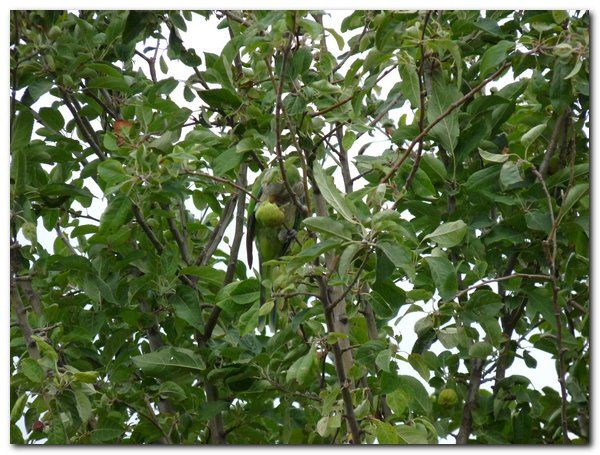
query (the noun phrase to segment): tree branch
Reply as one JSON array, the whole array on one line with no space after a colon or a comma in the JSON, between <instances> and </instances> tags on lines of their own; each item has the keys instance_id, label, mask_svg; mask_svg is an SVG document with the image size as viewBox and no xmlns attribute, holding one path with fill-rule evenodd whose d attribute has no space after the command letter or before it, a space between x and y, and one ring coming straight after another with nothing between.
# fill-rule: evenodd
<instances>
[{"instance_id":1,"label":"tree branch","mask_svg":"<svg viewBox=\"0 0 600 455\"><path fill-rule=\"evenodd\" d=\"M455 110L471 98L476 93L501 74L511 65L511 61L506 61L498 70L475 87L465 95L451 104L444 113L443 113L435 119L414 138L403 155L392 166L391 170L382 178L381 183L387 183L394 175L399 168L409 156L417 143L428 134L431 129Z\"/></svg>"},{"instance_id":2,"label":"tree branch","mask_svg":"<svg viewBox=\"0 0 600 455\"><path fill-rule=\"evenodd\" d=\"M508 280L514 278L525 278L537 280L548 281L552 281L552 277L548 275L538 274L517 273L505 276L486 280L459 291L455 296L456 299L466 294L471 291L481 287L485 286L490 283L503 281Z\"/></svg>"}]
</instances>

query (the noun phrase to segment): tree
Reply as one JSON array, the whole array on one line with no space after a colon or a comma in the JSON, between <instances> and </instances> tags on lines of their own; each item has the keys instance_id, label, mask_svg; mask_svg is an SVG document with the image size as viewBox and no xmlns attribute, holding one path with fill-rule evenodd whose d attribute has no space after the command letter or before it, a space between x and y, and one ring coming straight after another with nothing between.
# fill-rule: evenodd
<instances>
[{"instance_id":1,"label":"tree","mask_svg":"<svg viewBox=\"0 0 600 455\"><path fill-rule=\"evenodd\" d=\"M587 443L589 439L589 16L587 12L539 11L354 11L334 29L321 11L15 11L11 12L11 241L11 437L13 443L319 444L327 443L433 444L441 439L459 443ZM303 218L283 255L271 260L268 280L249 267L242 245L254 180L265 170L278 167L286 190L284 159L296 156L303 191L287 195ZM205 52L201 42L186 42L185 30L214 19L230 38L219 54ZM540 389L513 367L524 362L536 376L536 363L547 356L556 363L556 385ZM259 320L274 310L278 314L275 326L260 327ZM172 66L185 67L186 79L172 77ZM387 79L397 80L388 92L380 89ZM260 306L261 286L269 290L265 304ZM402 342L417 337L406 350Z\"/></svg>"}]
</instances>

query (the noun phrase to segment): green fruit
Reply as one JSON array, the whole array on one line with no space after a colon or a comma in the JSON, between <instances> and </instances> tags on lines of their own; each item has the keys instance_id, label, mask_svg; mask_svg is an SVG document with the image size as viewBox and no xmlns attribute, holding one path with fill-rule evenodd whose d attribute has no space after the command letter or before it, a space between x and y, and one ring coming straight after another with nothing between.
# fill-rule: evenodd
<instances>
[{"instance_id":1,"label":"green fruit","mask_svg":"<svg viewBox=\"0 0 600 455\"><path fill-rule=\"evenodd\" d=\"M59 27L55 25L53 26L52 26L48 32L48 37L52 40L54 41L55 40L62 34L62 29Z\"/></svg>"},{"instance_id":2,"label":"green fruit","mask_svg":"<svg viewBox=\"0 0 600 455\"><path fill-rule=\"evenodd\" d=\"M458 400L457 393L452 389L443 389L439 394L437 402L441 406L445 408L449 408L453 407L457 404Z\"/></svg>"},{"instance_id":3,"label":"green fruit","mask_svg":"<svg viewBox=\"0 0 600 455\"><path fill-rule=\"evenodd\" d=\"M27 222L22 225L22 232L24 237L28 240L33 243L36 243L37 239L37 229L35 224L28 222Z\"/></svg>"},{"instance_id":4,"label":"green fruit","mask_svg":"<svg viewBox=\"0 0 600 455\"><path fill-rule=\"evenodd\" d=\"M284 214L282 210L275 204L266 201L261 203L256 212L256 220L263 225L267 227L275 227L279 226L283 223L284 219Z\"/></svg>"}]
</instances>

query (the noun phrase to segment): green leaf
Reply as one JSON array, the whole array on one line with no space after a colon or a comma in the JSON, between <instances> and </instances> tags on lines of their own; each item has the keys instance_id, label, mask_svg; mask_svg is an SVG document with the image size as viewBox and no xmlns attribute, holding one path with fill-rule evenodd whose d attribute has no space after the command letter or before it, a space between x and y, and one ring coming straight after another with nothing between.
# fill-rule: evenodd
<instances>
[{"instance_id":1,"label":"green leaf","mask_svg":"<svg viewBox=\"0 0 600 455\"><path fill-rule=\"evenodd\" d=\"M531 144L541 135L546 128L546 123L544 123L534 127L524 134L521 138L521 142L527 150Z\"/></svg>"},{"instance_id":2,"label":"green leaf","mask_svg":"<svg viewBox=\"0 0 600 455\"><path fill-rule=\"evenodd\" d=\"M315 162L313 171L315 180L321 193L327 202L341 215L349 221L355 223L355 209L350 202L336 187L331 177L327 175L319 163Z\"/></svg>"},{"instance_id":3,"label":"green leaf","mask_svg":"<svg viewBox=\"0 0 600 455\"><path fill-rule=\"evenodd\" d=\"M412 259L411 257L411 253L409 249L400 245L387 242L381 242L377 243L377 247L382 251L393 264L397 267L403 268L411 264Z\"/></svg>"},{"instance_id":4,"label":"green leaf","mask_svg":"<svg viewBox=\"0 0 600 455\"><path fill-rule=\"evenodd\" d=\"M213 89L203 90L198 92L199 97L210 106L221 110L232 109L237 109L242 103L242 99L238 97L235 93L228 89L224 88L219 88L217 89Z\"/></svg>"},{"instance_id":5,"label":"green leaf","mask_svg":"<svg viewBox=\"0 0 600 455\"><path fill-rule=\"evenodd\" d=\"M342 139L342 144L343 148L347 151L351 148L354 143L356 139L356 133L350 130L347 130Z\"/></svg>"},{"instance_id":6,"label":"green leaf","mask_svg":"<svg viewBox=\"0 0 600 455\"><path fill-rule=\"evenodd\" d=\"M250 309L245 312L240 316L239 321L240 335L244 336L250 333L258 326L259 318L260 303L256 302Z\"/></svg>"},{"instance_id":7,"label":"green leaf","mask_svg":"<svg viewBox=\"0 0 600 455\"><path fill-rule=\"evenodd\" d=\"M110 442L114 442L122 436L124 432L121 428L108 428L99 428L92 430L91 435L91 440L92 444L105 444Z\"/></svg>"},{"instance_id":8,"label":"green leaf","mask_svg":"<svg viewBox=\"0 0 600 455\"><path fill-rule=\"evenodd\" d=\"M355 256L362 247L362 244L358 243L353 243L345 247L340 256L340 260L338 266L338 274L342 277L346 276L352 265L353 260Z\"/></svg>"},{"instance_id":9,"label":"green leaf","mask_svg":"<svg viewBox=\"0 0 600 455\"><path fill-rule=\"evenodd\" d=\"M469 351L469 356L477 358L484 359L491 355L493 351L493 346L486 342L476 342L470 346Z\"/></svg>"},{"instance_id":10,"label":"green leaf","mask_svg":"<svg viewBox=\"0 0 600 455\"><path fill-rule=\"evenodd\" d=\"M250 151L258 151L262 148L263 144L259 138L255 137L245 137L238 142L236 146L236 153L244 153Z\"/></svg>"},{"instance_id":11,"label":"green leaf","mask_svg":"<svg viewBox=\"0 0 600 455\"><path fill-rule=\"evenodd\" d=\"M295 361L289 368L286 375L286 383L290 383L294 381L298 382L301 385L305 385L311 378L312 380L313 373L318 364L315 347L312 346L308 353Z\"/></svg>"},{"instance_id":12,"label":"green leaf","mask_svg":"<svg viewBox=\"0 0 600 455\"><path fill-rule=\"evenodd\" d=\"M20 396L19 396L13 405L10 412L10 423L16 423L21 417L26 404L27 404L28 396L25 392Z\"/></svg>"},{"instance_id":13,"label":"green leaf","mask_svg":"<svg viewBox=\"0 0 600 455\"><path fill-rule=\"evenodd\" d=\"M88 383L92 384L96 382L98 378L99 374L97 371L84 371L82 372L77 372L73 373L73 376L76 382Z\"/></svg>"},{"instance_id":14,"label":"green leaf","mask_svg":"<svg viewBox=\"0 0 600 455\"><path fill-rule=\"evenodd\" d=\"M442 77L435 77L432 82L432 92L429 97L427 113L428 122L432 122L445 113L452 103L460 98L461 94L455 86L451 84L446 84ZM431 129L429 133L433 138L438 140L446 151L453 153L457 144L459 135L458 112L456 108L453 112L440 121Z\"/></svg>"},{"instance_id":15,"label":"green leaf","mask_svg":"<svg viewBox=\"0 0 600 455\"><path fill-rule=\"evenodd\" d=\"M80 418L83 423L86 424L92 416L93 412L92 409L92 405L88 397L85 393L80 390L73 390L76 402L76 407Z\"/></svg>"},{"instance_id":16,"label":"green leaf","mask_svg":"<svg viewBox=\"0 0 600 455\"><path fill-rule=\"evenodd\" d=\"M387 395L387 402L390 408L396 416L404 415L405 410L409 407L411 400L410 396L408 395L409 391L407 390L396 389Z\"/></svg>"},{"instance_id":17,"label":"green leaf","mask_svg":"<svg viewBox=\"0 0 600 455\"><path fill-rule=\"evenodd\" d=\"M34 118L30 111L27 109L25 110L20 110L15 118L11 136L11 142L10 147L13 152L18 149L27 146L30 142L33 129Z\"/></svg>"},{"instance_id":18,"label":"green leaf","mask_svg":"<svg viewBox=\"0 0 600 455\"><path fill-rule=\"evenodd\" d=\"M144 29L146 25L146 19L151 13L144 11L130 10L128 14L122 34L122 39L124 43L127 43L134 40Z\"/></svg>"},{"instance_id":19,"label":"green leaf","mask_svg":"<svg viewBox=\"0 0 600 455\"><path fill-rule=\"evenodd\" d=\"M461 220L456 220L458 221L449 222L442 224L431 233L425 236L424 239L430 239L435 242L441 247L451 248L461 243L467 231L467 225Z\"/></svg>"},{"instance_id":20,"label":"green leaf","mask_svg":"<svg viewBox=\"0 0 600 455\"><path fill-rule=\"evenodd\" d=\"M506 154L495 154L484 151L486 150L479 149L479 153L483 160L489 162L499 163L503 163L508 160L510 156Z\"/></svg>"},{"instance_id":21,"label":"green leaf","mask_svg":"<svg viewBox=\"0 0 600 455\"><path fill-rule=\"evenodd\" d=\"M481 59L479 66L481 77L486 77L498 66L505 61L508 50L514 49L515 43L511 41L505 41L503 40L486 50Z\"/></svg>"},{"instance_id":22,"label":"green leaf","mask_svg":"<svg viewBox=\"0 0 600 455\"><path fill-rule=\"evenodd\" d=\"M559 211L556 222L560 223L564 217L573 207L584 195L589 194L589 183L580 183L572 187L565 196Z\"/></svg>"},{"instance_id":23,"label":"green leaf","mask_svg":"<svg viewBox=\"0 0 600 455\"><path fill-rule=\"evenodd\" d=\"M426 262L428 263L435 286L443 300L449 300L453 299L458 290L458 285L456 273L453 265L447 258L438 256L430 256L425 258Z\"/></svg>"},{"instance_id":24,"label":"green leaf","mask_svg":"<svg viewBox=\"0 0 600 455\"><path fill-rule=\"evenodd\" d=\"M534 230L542 231L546 233L550 232L552 225L551 219L549 214L537 211L526 212L525 217L526 223L528 228Z\"/></svg>"},{"instance_id":25,"label":"green leaf","mask_svg":"<svg viewBox=\"0 0 600 455\"><path fill-rule=\"evenodd\" d=\"M431 443L427 435L426 428L419 424L411 426L403 424L396 426L396 430L400 438L401 442L412 445L417 444L429 444Z\"/></svg>"},{"instance_id":26,"label":"green leaf","mask_svg":"<svg viewBox=\"0 0 600 455\"><path fill-rule=\"evenodd\" d=\"M378 420L374 420L373 422L375 426L375 435L377 439L379 444L386 445L394 445L400 442L399 436L394 426L387 422L383 422Z\"/></svg>"},{"instance_id":27,"label":"green leaf","mask_svg":"<svg viewBox=\"0 0 600 455\"><path fill-rule=\"evenodd\" d=\"M406 375L398 375L399 383L399 389L405 392L411 398L410 406L412 411L415 412L429 414L433 408L427 391L421 382L414 377Z\"/></svg>"},{"instance_id":28,"label":"green leaf","mask_svg":"<svg viewBox=\"0 0 600 455\"><path fill-rule=\"evenodd\" d=\"M37 361L31 358L26 358L21 361L20 366L20 371L31 381L37 384L41 384L45 378L45 374L44 370Z\"/></svg>"},{"instance_id":29,"label":"green leaf","mask_svg":"<svg viewBox=\"0 0 600 455\"><path fill-rule=\"evenodd\" d=\"M244 158L244 153L238 153L236 148L229 148L216 156L212 163L213 171L216 175L223 176L228 172L236 168L243 162Z\"/></svg>"},{"instance_id":30,"label":"green leaf","mask_svg":"<svg viewBox=\"0 0 600 455\"><path fill-rule=\"evenodd\" d=\"M573 77L578 74L582 66L583 61L579 59L578 59L575 64L572 70L564 79L569 79Z\"/></svg>"},{"instance_id":31,"label":"green leaf","mask_svg":"<svg viewBox=\"0 0 600 455\"><path fill-rule=\"evenodd\" d=\"M426 363L423 359L421 355L417 353L412 353L408 355L408 360L410 364L425 381L429 381L430 377L430 372L429 368Z\"/></svg>"},{"instance_id":32,"label":"green leaf","mask_svg":"<svg viewBox=\"0 0 600 455\"><path fill-rule=\"evenodd\" d=\"M506 189L510 187L523 181L523 178L521 174L519 165L512 161L508 161L504 163L500 171L500 182L503 188Z\"/></svg>"},{"instance_id":33,"label":"green leaf","mask_svg":"<svg viewBox=\"0 0 600 455\"><path fill-rule=\"evenodd\" d=\"M107 159L99 164L97 169L98 175L106 184L106 188L105 193L109 194L117 190L119 186L130 178L119 161L112 159Z\"/></svg>"},{"instance_id":34,"label":"green leaf","mask_svg":"<svg viewBox=\"0 0 600 455\"><path fill-rule=\"evenodd\" d=\"M99 228L100 232L111 233L123 228L129 221L133 217L133 213L131 209L132 203L129 197L124 194L117 194L109 203L106 209L102 214Z\"/></svg>"},{"instance_id":35,"label":"green leaf","mask_svg":"<svg viewBox=\"0 0 600 455\"><path fill-rule=\"evenodd\" d=\"M311 217L303 220L303 224L307 226L310 229L317 232L335 236L347 240L352 240L351 233L347 227L340 222L327 217Z\"/></svg>"},{"instance_id":36,"label":"green leaf","mask_svg":"<svg viewBox=\"0 0 600 455\"><path fill-rule=\"evenodd\" d=\"M178 370L189 371L203 371L207 367L200 356L190 349L175 347L164 347L159 350L141 355L132 357L133 364L145 373L152 376L174 375Z\"/></svg>"},{"instance_id":37,"label":"green leaf","mask_svg":"<svg viewBox=\"0 0 600 455\"><path fill-rule=\"evenodd\" d=\"M105 76L98 76L100 77L93 78L88 82L87 87L91 89L106 89L124 92L128 92L130 88L129 84L126 81L123 77Z\"/></svg>"},{"instance_id":38,"label":"green leaf","mask_svg":"<svg viewBox=\"0 0 600 455\"><path fill-rule=\"evenodd\" d=\"M58 109L55 109L46 107L40 109L39 114L42 121L44 125L58 132L63 128L65 123L62 115Z\"/></svg>"},{"instance_id":39,"label":"green leaf","mask_svg":"<svg viewBox=\"0 0 600 455\"><path fill-rule=\"evenodd\" d=\"M375 364L382 370L388 372L390 371L391 352L389 348L387 348L379 352L375 359Z\"/></svg>"},{"instance_id":40,"label":"green leaf","mask_svg":"<svg viewBox=\"0 0 600 455\"><path fill-rule=\"evenodd\" d=\"M192 327L195 329L200 329L203 325L203 321L200 309L200 304L197 293L188 287L180 286L177 291L172 303L173 307L174 307L176 316L185 321Z\"/></svg>"}]
</instances>

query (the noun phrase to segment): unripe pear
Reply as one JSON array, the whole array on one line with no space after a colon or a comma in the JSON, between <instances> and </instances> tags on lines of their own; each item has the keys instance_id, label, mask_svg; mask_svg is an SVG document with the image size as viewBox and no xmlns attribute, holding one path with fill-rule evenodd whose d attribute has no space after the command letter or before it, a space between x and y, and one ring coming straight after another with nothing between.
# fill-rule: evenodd
<instances>
[{"instance_id":1,"label":"unripe pear","mask_svg":"<svg viewBox=\"0 0 600 455\"><path fill-rule=\"evenodd\" d=\"M59 37L60 37L62 33L62 29L59 26L53 25L48 32L48 36L51 40L55 40Z\"/></svg>"},{"instance_id":2,"label":"unripe pear","mask_svg":"<svg viewBox=\"0 0 600 455\"><path fill-rule=\"evenodd\" d=\"M276 227L281 225L284 221L284 214L282 210L275 204L267 201L261 203L256 212L256 220L266 227Z\"/></svg>"},{"instance_id":3,"label":"unripe pear","mask_svg":"<svg viewBox=\"0 0 600 455\"><path fill-rule=\"evenodd\" d=\"M445 408L450 408L456 405L458 401L458 397L456 391L452 389L447 388L440 391L437 402L441 406Z\"/></svg>"}]
</instances>

